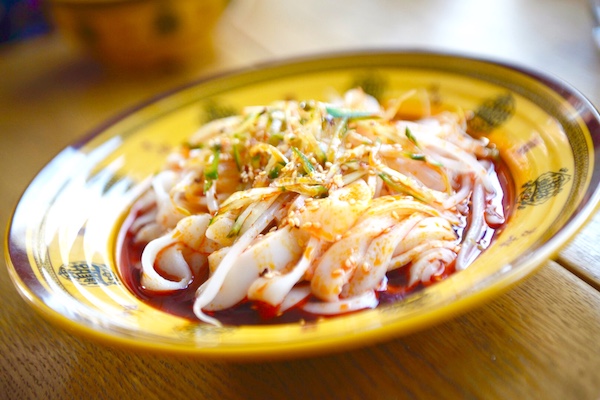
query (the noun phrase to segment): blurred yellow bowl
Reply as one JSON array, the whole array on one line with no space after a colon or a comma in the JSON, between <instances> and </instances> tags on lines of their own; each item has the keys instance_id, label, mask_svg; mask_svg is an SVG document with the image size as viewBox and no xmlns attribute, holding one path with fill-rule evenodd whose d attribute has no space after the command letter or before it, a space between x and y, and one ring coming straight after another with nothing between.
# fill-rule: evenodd
<instances>
[{"instance_id":1,"label":"blurred yellow bowl","mask_svg":"<svg viewBox=\"0 0 600 400\"><path fill-rule=\"evenodd\" d=\"M212 39L212 32L227 4L226 0L50 0L50 14L57 29L76 47L85 51L111 69L136 71L172 69L197 64L210 59L213 50Z\"/></svg>"}]
</instances>

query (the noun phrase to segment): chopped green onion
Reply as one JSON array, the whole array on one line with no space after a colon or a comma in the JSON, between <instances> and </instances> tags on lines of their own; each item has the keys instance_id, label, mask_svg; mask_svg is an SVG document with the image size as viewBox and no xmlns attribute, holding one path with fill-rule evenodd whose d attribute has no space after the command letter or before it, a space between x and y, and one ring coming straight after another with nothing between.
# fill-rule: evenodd
<instances>
[{"instance_id":1,"label":"chopped green onion","mask_svg":"<svg viewBox=\"0 0 600 400\"><path fill-rule=\"evenodd\" d=\"M274 133L269 137L268 142L271 145L276 146L280 144L284 139L284 135L280 133Z\"/></svg>"},{"instance_id":2,"label":"chopped green onion","mask_svg":"<svg viewBox=\"0 0 600 400\"><path fill-rule=\"evenodd\" d=\"M328 193L328 189L325 186L321 185L315 185L310 188L313 194L312 197L319 198L327 197Z\"/></svg>"},{"instance_id":3,"label":"chopped green onion","mask_svg":"<svg viewBox=\"0 0 600 400\"><path fill-rule=\"evenodd\" d=\"M313 185L299 184L301 185L293 185L285 187L288 191L292 191L297 193L306 195L315 198L320 198L327 197L328 193L328 189L324 186L319 184Z\"/></svg>"},{"instance_id":4,"label":"chopped green onion","mask_svg":"<svg viewBox=\"0 0 600 400\"><path fill-rule=\"evenodd\" d=\"M209 180L213 180L218 179L218 169L221 147L219 146L214 146L213 149L213 158L211 164L205 169L204 173L205 179Z\"/></svg>"},{"instance_id":5,"label":"chopped green onion","mask_svg":"<svg viewBox=\"0 0 600 400\"><path fill-rule=\"evenodd\" d=\"M420 153L404 152L403 154L407 157L413 160L426 162L427 163L433 166L438 167L443 167L443 164L435 160L433 160L425 155Z\"/></svg>"},{"instance_id":6,"label":"chopped green onion","mask_svg":"<svg viewBox=\"0 0 600 400\"><path fill-rule=\"evenodd\" d=\"M205 180L204 185L204 193L207 193L210 189L211 188L213 183L214 183L214 180Z\"/></svg>"},{"instance_id":7,"label":"chopped green onion","mask_svg":"<svg viewBox=\"0 0 600 400\"><path fill-rule=\"evenodd\" d=\"M413 160L420 161L426 161L426 156L423 154L408 153L409 157Z\"/></svg>"},{"instance_id":8,"label":"chopped green onion","mask_svg":"<svg viewBox=\"0 0 600 400\"><path fill-rule=\"evenodd\" d=\"M212 186L215 180L218 179L218 168L220 156L221 146L219 145L215 145L212 150L213 150L213 158L211 163L205 168L204 173L204 178L205 180L204 185L204 193L208 192Z\"/></svg>"},{"instance_id":9,"label":"chopped green onion","mask_svg":"<svg viewBox=\"0 0 600 400\"><path fill-rule=\"evenodd\" d=\"M406 126L405 133L406 137L417 147L419 147L419 145L416 139L409 128L407 127Z\"/></svg>"},{"instance_id":10,"label":"chopped green onion","mask_svg":"<svg viewBox=\"0 0 600 400\"><path fill-rule=\"evenodd\" d=\"M418 192L409 186L405 185L400 182L396 182L392 179L390 175L384 172L380 172L379 176L389 187L398 192L404 194L409 195L420 201L426 202L421 193Z\"/></svg>"},{"instance_id":11,"label":"chopped green onion","mask_svg":"<svg viewBox=\"0 0 600 400\"><path fill-rule=\"evenodd\" d=\"M241 171L242 169L242 162L240 152L240 145L241 144L237 143L233 145L233 157L237 167L238 171Z\"/></svg>"},{"instance_id":12,"label":"chopped green onion","mask_svg":"<svg viewBox=\"0 0 600 400\"><path fill-rule=\"evenodd\" d=\"M353 119L362 118L379 117L379 114L376 112L364 110L356 110L340 108L332 107L327 105L326 110L328 114L335 118L344 118Z\"/></svg>"},{"instance_id":13,"label":"chopped green onion","mask_svg":"<svg viewBox=\"0 0 600 400\"><path fill-rule=\"evenodd\" d=\"M276 165L272 168L268 175L269 179L275 179L280 175L281 169L282 169L284 165L280 163Z\"/></svg>"},{"instance_id":14,"label":"chopped green onion","mask_svg":"<svg viewBox=\"0 0 600 400\"><path fill-rule=\"evenodd\" d=\"M245 220L244 218L244 221L241 221L242 218L238 217L234 223L231 229L227 235L227 238L231 238L237 236L239 233L243 225L243 223Z\"/></svg>"},{"instance_id":15,"label":"chopped green onion","mask_svg":"<svg viewBox=\"0 0 600 400\"><path fill-rule=\"evenodd\" d=\"M315 171L315 167L310 161L305 154L302 153L298 148L294 147L292 147L292 151L297 155L303 168L307 174L312 175Z\"/></svg>"}]
</instances>

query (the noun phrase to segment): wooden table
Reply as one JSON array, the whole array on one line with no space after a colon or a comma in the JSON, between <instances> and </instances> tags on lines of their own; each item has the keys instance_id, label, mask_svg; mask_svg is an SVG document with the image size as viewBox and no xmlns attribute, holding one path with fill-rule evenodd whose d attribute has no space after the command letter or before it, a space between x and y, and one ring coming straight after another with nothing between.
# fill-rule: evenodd
<instances>
[{"instance_id":1,"label":"wooden table","mask_svg":"<svg viewBox=\"0 0 600 400\"><path fill-rule=\"evenodd\" d=\"M0 399L138 398L279 398L394 399L399 398L600 399L600 215L596 215L564 250L516 288L462 316L426 330L379 345L335 355L300 360L243 364L210 362L125 352L74 336L44 321L20 298L4 268L0 268ZM0 48L0 225L5 227L18 198L37 171L64 147L110 117L152 95L195 78L281 58L353 49L382 48L443 50L513 62L558 76L581 90L594 103L600 106L600 57L591 35L592 20L587 1L535 0L508 1L446 0L398 1L243 0L232 3L216 29L216 59L198 69L153 77L122 77L105 73L100 67L68 47L56 33Z\"/></svg>"}]
</instances>

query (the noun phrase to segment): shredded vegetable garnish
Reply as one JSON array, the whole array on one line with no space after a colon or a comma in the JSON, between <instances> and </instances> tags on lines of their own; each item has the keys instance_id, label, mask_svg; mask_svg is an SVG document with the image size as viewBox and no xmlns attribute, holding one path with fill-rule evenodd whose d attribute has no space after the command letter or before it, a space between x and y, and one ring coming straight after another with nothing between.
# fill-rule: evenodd
<instances>
[{"instance_id":1,"label":"shredded vegetable garnish","mask_svg":"<svg viewBox=\"0 0 600 400\"><path fill-rule=\"evenodd\" d=\"M154 178L151 190L142 201L156 205L145 209L136 226L136 240L143 244L141 286L149 292L169 292L187 289L197 277L207 277L197 283L193 311L200 320L220 326L217 313L247 301L268 306L280 313L296 307L315 315L340 314L378 306L380 294L388 290L388 274L395 270L406 271L406 287L431 284L467 267L486 245L481 241L488 231L504 223L504 210L490 201L499 194L493 164L497 151L485 141L467 135L465 115L448 112L424 116L419 120L401 120L396 113L404 96L391 102L392 110L357 88L330 102L310 101L279 101L268 105L247 107L241 115L215 120L207 124L169 156L165 168Z\"/></svg>"}]
</instances>

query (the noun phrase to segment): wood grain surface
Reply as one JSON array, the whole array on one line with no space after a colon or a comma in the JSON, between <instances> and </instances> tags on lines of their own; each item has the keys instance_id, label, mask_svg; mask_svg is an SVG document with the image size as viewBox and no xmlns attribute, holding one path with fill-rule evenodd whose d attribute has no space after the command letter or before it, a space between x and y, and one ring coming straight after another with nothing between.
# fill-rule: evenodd
<instances>
[{"instance_id":1,"label":"wood grain surface","mask_svg":"<svg viewBox=\"0 0 600 400\"><path fill-rule=\"evenodd\" d=\"M600 298L596 291L555 263L550 262L530 278L506 294L464 315L432 328L389 342L339 354L289 361L249 363L221 363L130 352L97 344L57 329L40 318L15 294L4 272L0 276L0 284L7 289L0 294L3 304L2 321L5 332L0 338L3 357L0 367L0 391L7 399L18 398L38 399L95 398L119 399L128 397L149 399L182 398L233 399L276 399L337 398L341 399L468 398L504 399L514 398L567 399L595 399L600 391L598 376L600 348L594 340L600 331Z\"/></svg>"},{"instance_id":2,"label":"wood grain surface","mask_svg":"<svg viewBox=\"0 0 600 400\"><path fill-rule=\"evenodd\" d=\"M219 363L114 349L61 330L38 316L16 292L2 261L0 277L0 399L174 399L183 398L212 399L315 398L360 399L448 398L473 399L600 399L600 216L596 216L559 254L522 283L489 302L447 322L398 339L349 352L289 361L245 363ZM131 75L110 74L70 47L56 34L0 46L0 226L5 227L21 194L36 173L62 149L108 119L150 97L191 80L288 57L365 48L421 48L488 57L535 68L570 82L594 103L600 105L600 58L591 36L592 21L586 0L460 1L332 1L251 0L232 2L216 30L214 59L199 68L169 74Z\"/></svg>"}]
</instances>

